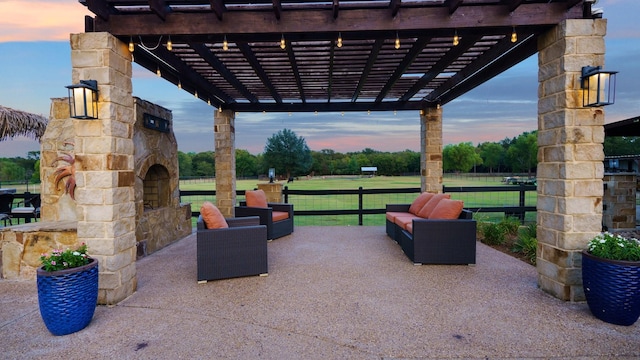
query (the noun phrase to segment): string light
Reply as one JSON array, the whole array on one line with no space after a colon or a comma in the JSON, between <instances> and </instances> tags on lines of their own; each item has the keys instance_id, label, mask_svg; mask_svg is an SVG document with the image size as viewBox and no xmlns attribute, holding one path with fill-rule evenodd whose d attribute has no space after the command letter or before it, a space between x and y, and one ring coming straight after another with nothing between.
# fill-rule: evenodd
<instances>
[{"instance_id":1,"label":"string light","mask_svg":"<svg viewBox=\"0 0 640 360\"><path fill-rule=\"evenodd\" d=\"M172 42L169 34L167 44L167 50L172 51Z\"/></svg>"},{"instance_id":2,"label":"string light","mask_svg":"<svg viewBox=\"0 0 640 360\"><path fill-rule=\"evenodd\" d=\"M280 48L284 50L285 48L286 50L286 42L283 34L282 34L280 42Z\"/></svg>"},{"instance_id":3,"label":"string light","mask_svg":"<svg viewBox=\"0 0 640 360\"><path fill-rule=\"evenodd\" d=\"M342 39L341 33L339 33L337 40L337 47L340 48L341 48L343 44Z\"/></svg>"},{"instance_id":4,"label":"string light","mask_svg":"<svg viewBox=\"0 0 640 360\"><path fill-rule=\"evenodd\" d=\"M228 42L226 36L225 34L223 42L223 47L222 47L224 51L227 51L228 49Z\"/></svg>"},{"instance_id":5,"label":"string light","mask_svg":"<svg viewBox=\"0 0 640 360\"><path fill-rule=\"evenodd\" d=\"M128 45L128 48L129 52L133 53L134 51L134 44L132 38L133 37L130 37L130 41Z\"/></svg>"},{"instance_id":6,"label":"string light","mask_svg":"<svg viewBox=\"0 0 640 360\"><path fill-rule=\"evenodd\" d=\"M396 32L395 47L395 49L399 49L400 47L400 40L398 34L398 32Z\"/></svg>"},{"instance_id":7,"label":"string light","mask_svg":"<svg viewBox=\"0 0 640 360\"><path fill-rule=\"evenodd\" d=\"M318 111L316 111L318 110L314 111L314 115L317 116L318 115Z\"/></svg>"},{"instance_id":8,"label":"string light","mask_svg":"<svg viewBox=\"0 0 640 360\"><path fill-rule=\"evenodd\" d=\"M198 98L198 93L196 89L194 92L194 97L197 98Z\"/></svg>"},{"instance_id":9,"label":"string light","mask_svg":"<svg viewBox=\"0 0 640 360\"><path fill-rule=\"evenodd\" d=\"M161 75L161 71L159 67L159 65L157 68L156 75L160 77L161 77L162 73Z\"/></svg>"},{"instance_id":10,"label":"string light","mask_svg":"<svg viewBox=\"0 0 640 360\"><path fill-rule=\"evenodd\" d=\"M182 89L182 85L180 80L179 79L178 85L177 85L179 89Z\"/></svg>"},{"instance_id":11,"label":"string light","mask_svg":"<svg viewBox=\"0 0 640 360\"><path fill-rule=\"evenodd\" d=\"M456 46L460 43L459 42L460 39L457 33L457 31L456 29L454 34L453 41L453 45Z\"/></svg>"},{"instance_id":12,"label":"string light","mask_svg":"<svg viewBox=\"0 0 640 360\"><path fill-rule=\"evenodd\" d=\"M211 102L209 98L207 101L208 106L209 105L211 105Z\"/></svg>"},{"instance_id":13,"label":"string light","mask_svg":"<svg viewBox=\"0 0 640 360\"><path fill-rule=\"evenodd\" d=\"M517 34L515 28L515 26L513 26L513 30L511 36L511 42L513 43L517 42Z\"/></svg>"},{"instance_id":14,"label":"string light","mask_svg":"<svg viewBox=\"0 0 640 360\"><path fill-rule=\"evenodd\" d=\"M371 111L369 110L367 112L369 116L371 113Z\"/></svg>"},{"instance_id":15,"label":"string light","mask_svg":"<svg viewBox=\"0 0 640 360\"><path fill-rule=\"evenodd\" d=\"M345 116L343 115L345 114L343 110L341 113L341 116Z\"/></svg>"}]
</instances>

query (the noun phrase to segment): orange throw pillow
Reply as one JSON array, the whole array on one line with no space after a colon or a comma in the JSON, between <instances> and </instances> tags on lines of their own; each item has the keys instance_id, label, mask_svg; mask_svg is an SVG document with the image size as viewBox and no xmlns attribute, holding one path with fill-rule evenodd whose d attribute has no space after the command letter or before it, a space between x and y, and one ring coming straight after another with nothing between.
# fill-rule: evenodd
<instances>
[{"instance_id":1,"label":"orange throw pillow","mask_svg":"<svg viewBox=\"0 0 640 360\"><path fill-rule=\"evenodd\" d=\"M411 204L408 212L417 215L421 208L436 194L427 192L424 192L418 196Z\"/></svg>"},{"instance_id":2,"label":"orange throw pillow","mask_svg":"<svg viewBox=\"0 0 640 360\"><path fill-rule=\"evenodd\" d=\"M246 200L246 205L249 207L268 208L267 200L265 192L261 189L258 190L248 190L245 192Z\"/></svg>"},{"instance_id":3,"label":"orange throw pillow","mask_svg":"<svg viewBox=\"0 0 640 360\"><path fill-rule=\"evenodd\" d=\"M206 227L207 229L211 229L228 228L228 225L224 217L216 206L210 202L206 201L202 205L200 211Z\"/></svg>"},{"instance_id":4,"label":"orange throw pillow","mask_svg":"<svg viewBox=\"0 0 640 360\"><path fill-rule=\"evenodd\" d=\"M422 218L429 218L431 213L442 199L450 199L450 194L435 194L420 210L416 215Z\"/></svg>"},{"instance_id":5,"label":"orange throw pillow","mask_svg":"<svg viewBox=\"0 0 640 360\"><path fill-rule=\"evenodd\" d=\"M463 201L458 200L442 199L437 205L432 212L429 217L429 219L458 219L463 209Z\"/></svg>"}]
</instances>

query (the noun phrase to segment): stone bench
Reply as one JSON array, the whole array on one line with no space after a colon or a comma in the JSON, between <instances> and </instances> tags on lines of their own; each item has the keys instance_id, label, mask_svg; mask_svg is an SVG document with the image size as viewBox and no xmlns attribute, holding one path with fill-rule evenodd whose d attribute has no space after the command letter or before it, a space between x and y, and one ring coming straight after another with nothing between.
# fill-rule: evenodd
<instances>
[{"instance_id":1,"label":"stone bench","mask_svg":"<svg viewBox=\"0 0 640 360\"><path fill-rule=\"evenodd\" d=\"M48 253L53 249L75 248L79 246L77 238L77 221L59 221L57 222L38 222L0 228L0 274L3 279L14 280L36 280L36 269L41 265L40 257L44 253Z\"/></svg>"}]
</instances>

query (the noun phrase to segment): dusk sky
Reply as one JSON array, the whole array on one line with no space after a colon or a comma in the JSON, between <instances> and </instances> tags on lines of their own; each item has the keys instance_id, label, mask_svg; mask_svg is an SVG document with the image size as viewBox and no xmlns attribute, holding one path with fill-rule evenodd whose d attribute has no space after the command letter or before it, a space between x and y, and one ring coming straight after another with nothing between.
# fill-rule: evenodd
<instances>
[{"instance_id":1,"label":"dusk sky","mask_svg":"<svg viewBox=\"0 0 640 360\"><path fill-rule=\"evenodd\" d=\"M84 15L91 14L76 0L0 0L0 105L49 117L50 99L67 97L66 85L71 84L69 33L83 33ZM340 113L302 113L289 115L285 113L237 113L236 118L236 148L245 149L254 154L263 152L267 138L286 127L300 136L304 137L311 150L333 149L339 152L360 151L367 148L383 151L420 150L419 115L417 111L404 112ZM471 142L475 145L487 141L498 141L537 129L537 54L443 107L443 135L445 144ZM617 78L616 103L605 108L607 123L640 115L640 28L635 17L640 11L640 0L600 0L595 7L604 9L604 18L608 19L608 31L606 41L605 69L619 71ZM196 152L214 150L213 115L216 109L134 63L133 80L133 95L160 105L173 111L174 130L180 152ZM0 157L26 156L27 152L41 150L38 143L25 137L7 141L0 141Z\"/></svg>"}]
</instances>

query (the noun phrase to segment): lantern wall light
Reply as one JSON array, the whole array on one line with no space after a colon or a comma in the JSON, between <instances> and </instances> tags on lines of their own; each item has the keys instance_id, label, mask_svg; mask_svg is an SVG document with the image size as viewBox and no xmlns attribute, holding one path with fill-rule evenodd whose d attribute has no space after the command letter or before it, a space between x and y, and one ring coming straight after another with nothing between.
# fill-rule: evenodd
<instances>
[{"instance_id":1,"label":"lantern wall light","mask_svg":"<svg viewBox=\"0 0 640 360\"><path fill-rule=\"evenodd\" d=\"M582 68L581 79L581 87L583 91L583 107L596 107L614 104L615 100L615 87L617 71L605 71L599 66L586 66Z\"/></svg>"},{"instance_id":2,"label":"lantern wall light","mask_svg":"<svg viewBox=\"0 0 640 360\"><path fill-rule=\"evenodd\" d=\"M96 80L80 80L79 84L70 85L65 87L68 89L69 95L70 117L78 119L98 119L98 89Z\"/></svg>"}]
</instances>

